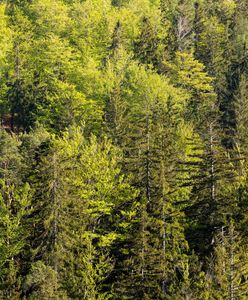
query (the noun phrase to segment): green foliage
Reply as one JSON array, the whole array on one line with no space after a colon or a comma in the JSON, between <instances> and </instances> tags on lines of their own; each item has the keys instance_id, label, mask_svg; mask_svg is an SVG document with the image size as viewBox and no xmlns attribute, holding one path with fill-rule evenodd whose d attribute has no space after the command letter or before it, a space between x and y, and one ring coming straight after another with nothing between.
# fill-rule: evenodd
<instances>
[{"instance_id":1,"label":"green foliage","mask_svg":"<svg viewBox=\"0 0 248 300\"><path fill-rule=\"evenodd\" d=\"M248 143L247 130L248 120L247 97L247 0L133 0L40 0L26 1L0 1L0 179L0 299L83 299L87 300L124 299L178 300L245 299L247 286L247 244L248 204L247 163Z\"/></svg>"},{"instance_id":2,"label":"green foliage","mask_svg":"<svg viewBox=\"0 0 248 300\"><path fill-rule=\"evenodd\" d=\"M28 299L37 299L37 297L40 299L57 299L56 289L57 285L57 277L54 271L50 266L46 266L42 261L37 261L32 265L30 273L27 276L23 285L23 287L24 293L28 293L29 294ZM65 299L67 298L61 297L59 298L61 299Z\"/></svg>"},{"instance_id":3,"label":"green foliage","mask_svg":"<svg viewBox=\"0 0 248 300\"><path fill-rule=\"evenodd\" d=\"M229 299L236 298L243 299L247 298L247 283L248 285L247 276L248 272L247 265L247 253L246 246L241 245L241 240L234 227L232 220L227 228L223 227L221 232L216 236L216 245L214 253L213 262L213 284L216 286L213 292L213 296L217 299L221 299L225 298Z\"/></svg>"},{"instance_id":4,"label":"green foliage","mask_svg":"<svg viewBox=\"0 0 248 300\"><path fill-rule=\"evenodd\" d=\"M43 245L43 237L38 243L34 252L36 257L42 255L44 259L54 270L60 274L60 284L67 292L69 297L92 299L103 299L107 297L101 290L100 284L111 270L113 263L108 253L109 249L118 237L118 233L105 226L107 220L114 225L121 216L118 207L127 201L132 200L136 193L129 185L120 174L115 157L117 153L113 146L105 139L99 144L93 135L89 142L85 139L80 128L70 128L61 139L52 138L52 147L48 155L42 158L38 167L36 197L36 205L35 209L38 215L37 230L42 230L47 240L46 245ZM115 210L116 221L112 215Z\"/></svg>"},{"instance_id":5,"label":"green foliage","mask_svg":"<svg viewBox=\"0 0 248 300\"><path fill-rule=\"evenodd\" d=\"M23 184L20 172L22 166L22 158L17 147L18 141L11 137L6 133L1 130L1 147L0 192L0 213L1 217L0 226L0 247L1 257L0 261L1 269L0 275L1 279L1 297L7 299L18 299L20 292L21 277L20 272L24 263L19 260L20 255L23 255L29 234L27 221L26 220L32 212L31 205L32 191L28 183Z\"/></svg>"},{"instance_id":6,"label":"green foliage","mask_svg":"<svg viewBox=\"0 0 248 300\"><path fill-rule=\"evenodd\" d=\"M7 24L8 20L7 21L7 17L5 14L5 10L6 8L4 4L0 4L0 41L1 45L0 58L0 97L1 117L6 112L6 108L7 104L4 100L4 96L6 92L7 88L6 80L4 79L6 71L7 70L9 66L9 62L7 58L9 51L11 51L12 47L12 41L13 35L12 31Z\"/></svg>"}]
</instances>

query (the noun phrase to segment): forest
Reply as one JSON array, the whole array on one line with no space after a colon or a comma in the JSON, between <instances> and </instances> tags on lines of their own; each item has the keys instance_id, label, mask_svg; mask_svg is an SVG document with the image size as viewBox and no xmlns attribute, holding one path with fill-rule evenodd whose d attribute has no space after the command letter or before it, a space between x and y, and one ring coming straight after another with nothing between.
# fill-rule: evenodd
<instances>
[{"instance_id":1,"label":"forest","mask_svg":"<svg viewBox=\"0 0 248 300\"><path fill-rule=\"evenodd\" d=\"M5 300L221 300L248 300L248 0L0 0L0 299Z\"/></svg>"}]
</instances>

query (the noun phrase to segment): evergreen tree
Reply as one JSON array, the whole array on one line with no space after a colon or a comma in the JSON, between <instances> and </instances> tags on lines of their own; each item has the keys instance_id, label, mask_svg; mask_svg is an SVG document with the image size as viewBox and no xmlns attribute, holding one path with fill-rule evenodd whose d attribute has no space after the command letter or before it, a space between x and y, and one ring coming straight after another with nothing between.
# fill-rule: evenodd
<instances>
[{"instance_id":1,"label":"evergreen tree","mask_svg":"<svg viewBox=\"0 0 248 300\"><path fill-rule=\"evenodd\" d=\"M0 275L1 279L0 294L3 299L19 299L22 276L21 278L22 272L25 266L25 261L22 260L25 248L27 244L27 239L29 235L29 230L27 220L31 212L31 190L29 185L22 182L22 176L21 172L23 165L22 158L19 152L18 146L19 142L15 137L12 137L3 130L2 129L0 134L1 144L0 178L0 210L1 214L0 231L0 236L1 270Z\"/></svg>"},{"instance_id":2,"label":"evergreen tree","mask_svg":"<svg viewBox=\"0 0 248 300\"><path fill-rule=\"evenodd\" d=\"M107 129L116 145L121 146L122 142L123 136L126 130L125 125L125 117L127 113L127 105L124 92L124 83L126 79L126 72L131 58L128 54L124 47L122 39L122 30L121 23L118 21L115 28L112 39L112 43L109 49L109 57L106 62L106 75L105 75L108 79L111 78L111 83L106 79L106 91L108 92L105 96L106 100L105 117Z\"/></svg>"},{"instance_id":3,"label":"evergreen tree","mask_svg":"<svg viewBox=\"0 0 248 300\"><path fill-rule=\"evenodd\" d=\"M56 295L60 295L60 291L66 291L69 297L75 297L79 299L101 299L108 296L101 293L100 284L111 270L113 264L108 256L108 249L117 237L117 233L105 227L105 220L111 216L111 212L129 197L132 199L132 190L119 174L114 156L114 150L107 141L98 144L95 138L92 138L89 144L84 139L81 131L72 128L63 138L54 141L51 149L41 162L37 176L36 209L36 235L38 239L34 240L35 259L42 259L45 264L52 267L57 277L58 286ZM44 244L44 234L47 238Z\"/></svg>"},{"instance_id":4,"label":"evergreen tree","mask_svg":"<svg viewBox=\"0 0 248 300\"><path fill-rule=\"evenodd\" d=\"M247 226L248 222L247 145L248 112L247 107L247 0L84 0L9 0L0 2L0 115L1 119L0 148L0 299L181 299L186 300L247 299Z\"/></svg>"},{"instance_id":5,"label":"evergreen tree","mask_svg":"<svg viewBox=\"0 0 248 300\"><path fill-rule=\"evenodd\" d=\"M213 294L212 296L216 299L247 299L247 283L248 285L247 276L247 251L246 246L243 246L240 236L237 232L234 227L233 220L228 227L222 227L218 235L216 236L215 241L216 245L213 258L213 269L211 270L214 287Z\"/></svg>"},{"instance_id":6,"label":"evergreen tree","mask_svg":"<svg viewBox=\"0 0 248 300\"><path fill-rule=\"evenodd\" d=\"M180 290L181 284L187 275L187 245L185 241L180 217L181 213L175 209L176 195L170 196L171 190L176 189L170 181L173 177L174 167L169 165L174 162L170 151L175 151L174 145L166 144L166 138L175 133L170 113L179 111L183 105L183 97L178 90L169 85L165 78L161 80L158 75L133 66L130 70L133 82L130 86L133 101L129 116L129 135L126 136L124 145L125 153L124 169L135 175L132 182L140 191L137 221L133 223L132 239L130 240L129 253L124 262L124 266L123 279L117 289L123 292L126 297L133 297L133 299L151 299L158 297L162 299L167 296L175 294ZM176 264L174 259L179 252L182 253ZM181 241L180 245L173 242L175 238ZM151 85L156 82L156 86ZM167 256L167 252L172 254Z\"/></svg>"},{"instance_id":7,"label":"evergreen tree","mask_svg":"<svg viewBox=\"0 0 248 300\"><path fill-rule=\"evenodd\" d=\"M146 64L153 66L157 68L159 65L159 39L158 34L156 29L149 19L150 18L144 17L142 21L141 33L139 39L135 42L134 47L135 56L141 63Z\"/></svg>"}]
</instances>

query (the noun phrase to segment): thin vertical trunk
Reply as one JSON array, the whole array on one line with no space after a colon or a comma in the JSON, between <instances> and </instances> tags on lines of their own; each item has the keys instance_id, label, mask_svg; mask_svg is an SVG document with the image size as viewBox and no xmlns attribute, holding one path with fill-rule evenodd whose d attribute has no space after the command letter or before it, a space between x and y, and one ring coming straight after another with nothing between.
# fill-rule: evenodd
<instances>
[{"instance_id":1,"label":"thin vertical trunk","mask_svg":"<svg viewBox=\"0 0 248 300\"><path fill-rule=\"evenodd\" d=\"M54 165L53 180L54 180L52 188L53 206L53 229L52 227L53 235L53 245L56 249L57 241L58 226L57 223L58 215L57 208L58 210L57 191L57 179L58 181L57 174L57 168L56 163L57 165L55 153L53 156L53 167ZM57 263L55 260L55 263L54 268L55 266L55 271L57 271Z\"/></svg>"},{"instance_id":2,"label":"thin vertical trunk","mask_svg":"<svg viewBox=\"0 0 248 300\"><path fill-rule=\"evenodd\" d=\"M215 202L216 194L215 177L215 168L214 151L214 143L213 128L213 124L210 124L210 158L211 168L210 172L211 180L211 196L212 202Z\"/></svg>"},{"instance_id":3,"label":"thin vertical trunk","mask_svg":"<svg viewBox=\"0 0 248 300\"><path fill-rule=\"evenodd\" d=\"M163 205L162 217L163 221L163 254L164 260L165 262L166 250L166 236L165 219L165 213L164 202ZM166 293L166 280L165 276L166 278L165 271L165 267L164 265L163 272L163 276L162 287L162 291L165 295Z\"/></svg>"},{"instance_id":4,"label":"thin vertical trunk","mask_svg":"<svg viewBox=\"0 0 248 300\"><path fill-rule=\"evenodd\" d=\"M54 254L53 259L53 267L55 272L57 276L58 272L58 262L57 251L58 227L58 211L59 207L58 190L58 179L57 160L56 155L54 152L52 160L53 168L53 176L52 195L53 206L52 209L53 216L52 231L52 245ZM57 296L57 285L56 283L55 289L55 293Z\"/></svg>"},{"instance_id":5,"label":"thin vertical trunk","mask_svg":"<svg viewBox=\"0 0 248 300\"><path fill-rule=\"evenodd\" d=\"M14 74L15 78L14 87L13 87L15 90L15 98L16 99L12 99L12 104L11 113L10 111L11 116L10 123L11 131L14 132L15 126L15 120L16 106L19 102L20 94L20 62L19 45L17 41L14 45L15 49L15 63L14 70L15 70ZM18 126L18 133L19 131L19 124L17 124ZM13 103L13 100L16 102L16 103Z\"/></svg>"},{"instance_id":6,"label":"thin vertical trunk","mask_svg":"<svg viewBox=\"0 0 248 300\"><path fill-rule=\"evenodd\" d=\"M200 21L199 10L199 3L197 2L195 2L194 6L195 10L194 25L193 23L194 28L194 32L195 34L194 39L195 43L194 44L195 53L197 56L198 52L198 46L200 38L200 34L199 25Z\"/></svg>"},{"instance_id":7,"label":"thin vertical trunk","mask_svg":"<svg viewBox=\"0 0 248 300\"><path fill-rule=\"evenodd\" d=\"M229 282L229 300L234 300L234 290L233 281L234 265L234 261L233 244L233 229L231 226L230 235L230 265Z\"/></svg>"},{"instance_id":8,"label":"thin vertical trunk","mask_svg":"<svg viewBox=\"0 0 248 300\"><path fill-rule=\"evenodd\" d=\"M142 282L144 281L145 265L145 244L144 239L145 229L143 217L145 216L142 216L142 242L141 257L141 265L142 263L141 270L141 278Z\"/></svg>"},{"instance_id":9,"label":"thin vertical trunk","mask_svg":"<svg viewBox=\"0 0 248 300\"><path fill-rule=\"evenodd\" d=\"M151 166L150 157L150 126L149 122L150 122L148 113L147 111L146 122L146 143L147 147L146 152L146 193L147 203L149 204L151 201L151 197L150 180L150 170Z\"/></svg>"},{"instance_id":10,"label":"thin vertical trunk","mask_svg":"<svg viewBox=\"0 0 248 300\"><path fill-rule=\"evenodd\" d=\"M166 235L165 216L165 197L164 199L165 189L164 179L165 175L164 160L165 159L164 154L162 156L161 172L161 176L162 194L163 200L162 207L162 211L163 229L163 238L162 242L163 254L164 261L165 261L166 255ZM163 264L163 272L162 291L165 295L166 293L166 277L165 264ZM165 138L164 133L163 131L162 138L162 150L161 148L162 153L165 153L163 152L165 145ZM163 126L165 123L166 122L163 122Z\"/></svg>"}]
</instances>

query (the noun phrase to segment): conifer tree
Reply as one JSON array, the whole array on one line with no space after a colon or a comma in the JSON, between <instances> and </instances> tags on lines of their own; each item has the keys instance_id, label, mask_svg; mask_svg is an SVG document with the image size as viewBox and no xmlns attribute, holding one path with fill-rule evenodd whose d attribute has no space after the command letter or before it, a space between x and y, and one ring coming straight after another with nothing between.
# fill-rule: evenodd
<instances>
[{"instance_id":1,"label":"conifer tree","mask_svg":"<svg viewBox=\"0 0 248 300\"><path fill-rule=\"evenodd\" d=\"M22 182L22 174L23 162L18 147L20 143L16 137L12 137L3 130L1 130L0 135L1 145L0 150L1 154L0 167L0 210L1 214L0 231L0 236L1 270L0 275L1 279L0 294L3 299L19 299L21 283L21 275L26 263L22 260L27 241L29 234L28 224L26 220L29 216L31 212L31 190L29 185Z\"/></svg>"},{"instance_id":2,"label":"conifer tree","mask_svg":"<svg viewBox=\"0 0 248 300\"><path fill-rule=\"evenodd\" d=\"M0 299L99 299L180 299L184 300L247 299L247 237L248 213L247 154L248 150L247 67L247 0L84 0L5 0L0 2L0 114L1 118L0 145Z\"/></svg>"},{"instance_id":3,"label":"conifer tree","mask_svg":"<svg viewBox=\"0 0 248 300\"><path fill-rule=\"evenodd\" d=\"M211 271L214 288L212 296L218 299L247 299L247 287L248 283L247 276L248 269L247 268L247 252L246 245L242 245L241 237L237 232L234 227L233 220L228 227L223 226L215 238L215 242L216 244L213 259L213 266Z\"/></svg>"},{"instance_id":4,"label":"conifer tree","mask_svg":"<svg viewBox=\"0 0 248 300\"><path fill-rule=\"evenodd\" d=\"M125 270L122 275L122 280L117 288L126 297L130 296L134 299L152 299L156 297L163 299L167 296L182 292L181 285L187 276L187 244L184 239L184 234L181 226L180 211L176 211L173 203L176 199L176 195L170 197L170 193L175 187L170 182L173 176L174 168L169 164L173 162L172 154L169 149L170 145L166 144L166 138L175 132L170 117L170 113L180 110L183 105L183 97L178 90L169 85L165 78L160 81L158 76L141 68L137 69L133 68L129 71L133 77L131 88L133 94L132 99L136 98L135 105L131 106L129 128L130 135L126 137L124 146L125 160L124 169L135 175L138 171L138 176L134 176L133 183L140 191L139 201L140 203L136 222L132 226L132 239L129 248L129 253L123 264ZM177 251L182 251L178 263L173 262ZM143 94L136 93L137 86L143 87ZM174 238L181 241L180 245L173 242ZM151 85L156 77L156 86ZM139 69L139 77L136 77L136 73ZM176 151L172 146L171 151ZM159 85L159 93L156 92ZM142 91L140 87L137 91Z\"/></svg>"},{"instance_id":5,"label":"conifer tree","mask_svg":"<svg viewBox=\"0 0 248 300\"><path fill-rule=\"evenodd\" d=\"M127 106L124 89L123 87L125 83L126 72L131 58L128 54L124 47L124 43L122 37L122 27L120 22L118 20L113 34L111 46L109 48L109 56L106 62L106 77L111 78L111 82L106 81L107 94L105 95L106 99L105 116L107 130L110 134L114 143L119 146L121 146L123 137L125 133L125 118L127 111Z\"/></svg>"},{"instance_id":6,"label":"conifer tree","mask_svg":"<svg viewBox=\"0 0 248 300\"><path fill-rule=\"evenodd\" d=\"M62 295L65 291L69 297L92 299L103 299L108 296L103 292L101 295L100 284L111 271L113 263L108 255L108 249L119 235L109 228L105 228L105 220L111 217L111 212L129 198L131 199L134 192L119 174L112 147L106 140L99 145L94 137L88 144L80 130L71 128L62 138L52 142L52 147L41 161L37 176L36 191L36 229L35 236L37 237L33 244L35 260L40 259L54 270L58 282L56 295ZM46 236L46 241L44 244L44 236Z\"/></svg>"},{"instance_id":7,"label":"conifer tree","mask_svg":"<svg viewBox=\"0 0 248 300\"><path fill-rule=\"evenodd\" d=\"M28 52L32 44L32 34L31 23L20 7L16 6L10 18L11 28L13 32L12 47L12 51L8 53L9 67L6 77L6 84L8 88L6 90L5 97L7 104L8 111L10 114L10 126L12 131L19 131L28 127L32 118L30 113L32 109L32 104L30 101L28 90L28 85L30 77L30 71L28 67Z\"/></svg>"},{"instance_id":8,"label":"conifer tree","mask_svg":"<svg viewBox=\"0 0 248 300\"><path fill-rule=\"evenodd\" d=\"M136 57L141 63L150 65L155 67L156 69L159 65L159 59L160 61L159 52L159 39L158 35L157 30L151 22L148 17L144 17L142 21L141 33L139 39L135 42L134 46L134 50Z\"/></svg>"},{"instance_id":9,"label":"conifer tree","mask_svg":"<svg viewBox=\"0 0 248 300\"><path fill-rule=\"evenodd\" d=\"M1 179L1 201L0 205L1 209L1 221L0 225L1 231L0 239L1 267L1 271L0 275L1 279L0 292L1 299L19 299L21 290L22 270L24 263L22 260L23 256L23 252L27 242L27 238L29 234L25 219L30 215L30 188L27 184L22 187L16 188L13 185L9 186Z\"/></svg>"},{"instance_id":10,"label":"conifer tree","mask_svg":"<svg viewBox=\"0 0 248 300\"><path fill-rule=\"evenodd\" d=\"M8 111L8 106L5 95L6 95L7 85L6 74L9 67L8 53L12 48L12 42L13 34L11 30L8 25L8 19L5 13L6 6L4 4L0 4L0 38L1 44L0 65L0 79L1 77L0 84L0 91L1 99L0 103L1 111L1 123L2 125L6 125L4 121L4 116Z\"/></svg>"},{"instance_id":11,"label":"conifer tree","mask_svg":"<svg viewBox=\"0 0 248 300\"><path fill-rule=\"evenodd\" d=\"M43 262L39 261L33 263L30 272L25 279L22 288L22 296L26 297L23 299L37 299L37 297L43 299L57 299L58 295L56 294L57 280L57 275L54 271L51 266L46 266ZM60 299L68 299L61 295L60 294Z\"/></svg>"}]
</instances>

